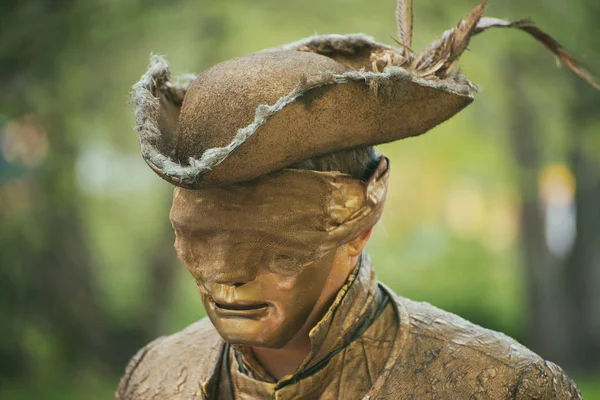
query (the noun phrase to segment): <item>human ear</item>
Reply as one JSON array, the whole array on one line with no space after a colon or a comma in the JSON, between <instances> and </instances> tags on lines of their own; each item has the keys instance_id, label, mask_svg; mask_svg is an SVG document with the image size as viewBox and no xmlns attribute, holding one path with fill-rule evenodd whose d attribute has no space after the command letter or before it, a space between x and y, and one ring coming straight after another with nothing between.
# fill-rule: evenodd
<instances>
[{"instance_id":1,"label":"human ear","mask_svg":"<svg viewBox=\"0 0 600 400\"><path fill-rule=\"evenodd\" d=\"M351 241L347 243L347 251L350 256L357 256L362 253L363 250L371 235L373 227L372 227L364 231Z\"/></svg>"}]
</instances>

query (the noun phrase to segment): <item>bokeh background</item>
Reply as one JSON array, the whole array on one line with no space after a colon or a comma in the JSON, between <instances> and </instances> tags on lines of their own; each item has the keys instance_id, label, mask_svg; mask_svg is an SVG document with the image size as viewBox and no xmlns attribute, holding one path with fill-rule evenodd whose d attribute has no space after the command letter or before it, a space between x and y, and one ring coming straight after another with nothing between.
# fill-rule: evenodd
<instances>
[{"instance_id":1,"label":"bokeh background","mask_svg":"<svg viewBox=\"0 0 600 400\"><path fill-rule=\"evenodd\" d=\"M132 106L127 106L129 89L146 69L150 53L166 54L175 74L198 73L217 62L316 34L365 32L390 45L396 33L393 0L168 0L1 0L0 13L0 399L109 399L129 358L152 338L178 331L204 314L193 282L176 259L168 216L172 187L150 172L139 155ZM522 32L498 29L476 37L462 60L463 73L484 89L474 104L448 122L421 137L379 147L391 159L393 171L387 209L368 246L380 278L401 295L430 302L484 326L507 333L564 368L577 380L586 399L600 399L600 95L564 68L557 68L552 56ZM486 15L512 19L531 17L583 60L592 73L600 74L600 3L596 0L492 0ZM415 0L415 50L421 50L476 5L476 0Z\"/></svg>"}]
</instances>

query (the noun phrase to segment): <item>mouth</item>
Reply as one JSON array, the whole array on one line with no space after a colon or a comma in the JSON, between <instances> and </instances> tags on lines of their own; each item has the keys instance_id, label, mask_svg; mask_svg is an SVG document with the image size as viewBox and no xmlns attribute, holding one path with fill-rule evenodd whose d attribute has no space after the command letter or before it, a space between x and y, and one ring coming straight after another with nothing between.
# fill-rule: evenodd
<instances>
[{"instance_id":1,"label":"mouth","mask_svg":"<svg viewBox=\"0 0 600 400\"><path fill-rule=\"evenodd\" d=\"M254 311L263 309L268 307L268 304L264 303L242 304L230 303L232 304L219 303L213 300L214 305L218 308L223 310L236 311Z\"/></svg>"},{"instance_id":2,"label":"mouth","mask_svg":"<svg viewBox=\"0 0 600 400\"><path fill-rule=\"evenodd\" d=\"M213 299L210 299L209 307L221 318L242 318L246 319L259 320L268 314L269 306L267 303L228 303L218 302Z\"/></svg>"}]
</instances>

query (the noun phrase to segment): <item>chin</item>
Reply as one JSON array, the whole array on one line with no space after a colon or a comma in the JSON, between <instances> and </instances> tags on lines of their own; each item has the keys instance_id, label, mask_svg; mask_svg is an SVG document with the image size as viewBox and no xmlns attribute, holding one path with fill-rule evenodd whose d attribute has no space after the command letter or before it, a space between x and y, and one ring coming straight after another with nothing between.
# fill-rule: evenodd
<instances>
[{"instance_id":1,"label":"chin","mask_svg":"<svg viewBox=\"0 0 600 400\"><path fill-rule=\"evenodd\" d=\"M281 348L287 344L291 339L290 335L283 335L281 327L274 327L267 320L255 320L240 318L222 318L209 314L209 317L222 339L230 344L256 347L275 348Z\"/></svg>"}]
</instances>

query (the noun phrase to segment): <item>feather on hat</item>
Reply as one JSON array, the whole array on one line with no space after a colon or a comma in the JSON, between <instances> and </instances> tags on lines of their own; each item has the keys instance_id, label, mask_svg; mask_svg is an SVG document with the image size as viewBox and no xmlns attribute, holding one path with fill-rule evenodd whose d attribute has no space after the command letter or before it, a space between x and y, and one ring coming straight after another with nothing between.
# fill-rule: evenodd
<instances>
[{"instance_id":1,"label":"feather on hat","mask_svg":"<svg viewBox=\"0 0 600 400\"><path fill-rule=\"evenodd\" d=\"M398 49L378 43L366 35L334 35L318 36L217 64L198 76L181 83L171 82L168 63L161 56L152 56L149 69L133 88L132 99L136 106L136 118L143 158L156 173L174 185L195 189L247 181L310 157L359 146L376 145L422 134L453 116L472 102L476 87L456 71L458 61L473 36L494 27L515 28L529 33L576 73L599 90L598 84L556 40L527 20L512 22L482 16L488 0L483 1L455 26L419 54L412 52L412 0L397 0Z\"/></svg>"}]
</instances>

